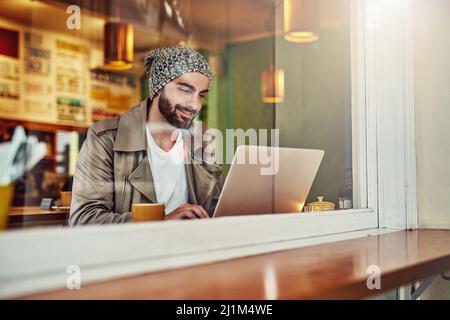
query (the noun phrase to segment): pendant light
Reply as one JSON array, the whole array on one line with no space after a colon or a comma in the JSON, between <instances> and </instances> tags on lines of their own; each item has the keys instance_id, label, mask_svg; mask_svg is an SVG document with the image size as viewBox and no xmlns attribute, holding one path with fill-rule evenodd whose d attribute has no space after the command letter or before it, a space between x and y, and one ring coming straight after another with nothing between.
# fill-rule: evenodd
<instances>
[{"instance_id":1,"label":"pendant light","mask_svg":"<svg viewBox=\"0 0 450 320\"><path fill-rule=\"evenodd\" d=\"M261 98L264 103L268 103L272 104L276 103L280 103L284 101L284 69L279 69L274 67L275 61L276 36L275 27L273 20L274 15L275 15L274 11L266 23L266 27L270 37L272 41L271 48L269 58L269 68L262 71L261 74Z\"/></svg>"},{"instance_id":2,"label":"pendant light","mask_svg":"<svg viewBox=\"0 0 450 320\"><path fill-rule=\"evenodd\" d=\"M284 69L275 69L272 63L269 68L262 71L261 78L261 89L262 101L265 103L280 103L284 101Z\"/></svg>"},{"instance_id":3,"label":"pendant light","mask_svg":"<svg viewBox=\"0 0 450 320\"><path fill-rule=\"evenodd\" d=\"M132 24L124 23L119 21L119 10L117 2L116 4L116 18L112 21L106 22L104 29L104 61L105 67L116 70L125 70L130 69L133 65L134 35L133 26Z\"/></svg>"},{"instance_id":4,"label":"pendant light","mask_svg":"<svg viewBox=\"0 0 450 320\"><path fill-rule=\"evenodd\" d=\"M318 32L317 7L317 0L284 0L284 37L287 41L299 43L307 43L317 41L319 38Z\"/></svg>"}]
</instances>

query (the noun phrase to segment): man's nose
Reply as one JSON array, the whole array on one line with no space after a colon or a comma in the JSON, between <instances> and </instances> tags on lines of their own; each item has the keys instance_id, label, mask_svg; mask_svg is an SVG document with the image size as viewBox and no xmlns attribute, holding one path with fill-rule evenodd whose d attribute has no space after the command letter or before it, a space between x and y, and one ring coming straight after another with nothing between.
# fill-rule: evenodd
<instances>
[{"instance_id":1,"label":"man's nose","mask_svg":"<svg viewBox=\"0 0 450 320\"><path fill-rule=\"evenodd\" d=\"M200 110L202 104L200 100L200 99L193 98L193 99L186 104L191 110L196 113Z\"/></svg>"}]
</instances>

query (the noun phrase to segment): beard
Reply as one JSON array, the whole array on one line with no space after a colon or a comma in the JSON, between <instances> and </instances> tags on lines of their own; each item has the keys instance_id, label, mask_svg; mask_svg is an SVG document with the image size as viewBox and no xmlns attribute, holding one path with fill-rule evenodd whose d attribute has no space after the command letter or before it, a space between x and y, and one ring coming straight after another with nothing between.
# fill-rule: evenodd
<instances>
[{"instance_id":1,"label":"beard","mask_svg":"<svg viewBox=\"0 0 450 320\"><path fill-rule=\"evenodd\" d=\"M193 120L197 113L196 110L189 107L177 103L174 107L166 95L164 89L161 92L158 103L158 107L160 112L165 118L168 123L174 127L181 129L189 129L191 126ZM179 110L188 113L188 116L182 115L177 114L176 110Z\"/></svg>"}]
</instances>

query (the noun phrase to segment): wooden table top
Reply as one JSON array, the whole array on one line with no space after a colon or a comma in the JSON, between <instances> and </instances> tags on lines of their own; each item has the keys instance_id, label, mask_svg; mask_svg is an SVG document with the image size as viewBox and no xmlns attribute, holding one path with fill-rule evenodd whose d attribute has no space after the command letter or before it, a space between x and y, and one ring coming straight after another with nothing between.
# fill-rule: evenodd
<instances>
[{"instance_id":1,"label":"wooden table top","mask_svg":"<svg viewBox=\"0 0 450 320\"><path fill-rule=\"evenodd\" d=\"M330 298L349 299L366 297L443 272L450 269L450 230L416 230L412 231L402 231L312 246L214 263L160 272L149 273L115 280L83 285L81 290L59 290L32 295L24 298L53 299L319 299ZM368 269L372 265L379 266L381 273L381 290L371 290L367 289Z\"/></svg>"},{"instance_id":2,"label":"wooden table top","mask_svg":"<svg viewBox=\"0 0 450 320\"><path fill-rule=\"evenodd\" d=\"M38 206L25 206L23 207L11 207L9 210L8 215L11 216L19 216L40 215L46 215L44 214L51 215L65 214L69 213L69 208L61 208L55 207L50 210L44 210L42 209Z\"/></svg>"},{"instance_id":3,"label":"wooden table top","mask_svg":"<svg viewBox=\"0 0 450 320\"><path fill-rule=\"evenodd\" d=\"M50 210L44 210L37 206L27 206L23 207L11 207L8 212L8 229L18 229L35 227L48 226L54 226L67 225L67 222L69 215L70 208L54 208Z\"/></svg>"}]
</instances>

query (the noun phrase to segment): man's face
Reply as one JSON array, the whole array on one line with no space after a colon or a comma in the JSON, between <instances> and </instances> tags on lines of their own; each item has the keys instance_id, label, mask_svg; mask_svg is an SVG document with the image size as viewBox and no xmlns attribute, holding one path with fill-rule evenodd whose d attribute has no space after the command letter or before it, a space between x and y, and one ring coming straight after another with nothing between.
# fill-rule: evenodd
<instances>
[{"instance_id":1,"label":"man's face","mask_svg":"<svg viewBox=\"0 0 450 320\"><path fill-rule=\"evenodd\" d=\"M191 72L180 76L169 83L160 91L159 96L158 106L161 113L166 119L169 124L177 128L186 129L190 128L191 125L194 118L200 111L205 97L208 91L208 84L209 80L207 76L197 72Z\"/></svg>"}]
</instances>

